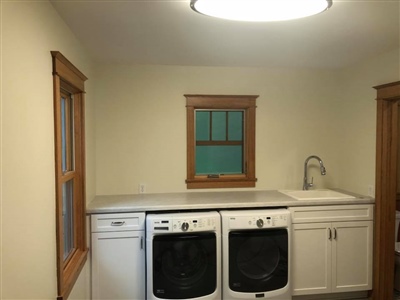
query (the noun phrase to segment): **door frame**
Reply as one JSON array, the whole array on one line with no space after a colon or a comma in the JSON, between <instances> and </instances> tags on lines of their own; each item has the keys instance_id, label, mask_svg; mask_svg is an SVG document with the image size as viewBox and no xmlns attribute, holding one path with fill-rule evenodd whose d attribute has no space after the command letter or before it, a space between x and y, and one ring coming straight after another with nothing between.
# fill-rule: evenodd
<instances>
[{"instance_id":1,"label":"door frame","mask_svg":"<svg viewBox=\"0 0 400 300\"><path fill-rule=\"evenodd\" d=\"M376 149L376 190L375 197L374 248L374 260L373 283L372 299L376 300L389 299L393 299L394 253L395 217L397 185L397 169L398 139L398 109L400 97L400 81L390 83L373 87L377 90L377 116Z\"/></svg>"}]
</instances>

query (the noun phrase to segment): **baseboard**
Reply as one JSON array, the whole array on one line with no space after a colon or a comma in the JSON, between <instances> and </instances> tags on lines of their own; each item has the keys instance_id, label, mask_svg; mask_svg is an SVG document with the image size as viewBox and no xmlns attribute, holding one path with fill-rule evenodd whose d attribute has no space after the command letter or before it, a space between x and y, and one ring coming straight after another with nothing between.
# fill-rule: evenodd
<instances>
[{"instance_id":1,"label":"baseboard","mask_svg":"<svg viewBox=\"0 0 400 300\"><path fill-rule=\"evenodd\" d=\"M342 293L323 294L313 295L292 296L292 300L351 300L367 300L368 298L368 291L364 291L360 292Z\"/></svg>"}]
</instances>

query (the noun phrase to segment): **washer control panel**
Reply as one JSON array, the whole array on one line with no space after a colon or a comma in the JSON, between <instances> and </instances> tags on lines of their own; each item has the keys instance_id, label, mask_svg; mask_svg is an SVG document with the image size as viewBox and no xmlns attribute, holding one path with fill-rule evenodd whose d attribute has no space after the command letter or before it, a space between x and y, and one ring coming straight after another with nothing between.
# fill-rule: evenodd
<instances>
[{"instance_id":1,"label":"washer control panel","mask_svg":"<svg viewBox=\"0 0 400 300\"><path fill-rule=\"evenodd\" d=\"M262 211L258 212L251 214L247 215L246 213L242 214L235 215L233 214L229 216L229 228L234 229L264 229L271 228L288 227L290 223L290 215L289 211L280 209L278 210Z\"/></svg>"},{"instance_id":2,"label":"washer control panel","mask_svg":"<svg viewBox=\"0 0 400 300\"><path fill-rule=\"evenodd\" d=\"M216 228L216 222L215 218L199 217L201 218L177 218L172 220L172 228L174 232L179 231L183 232L202 231L215 230Z\"/></svg>"},{"instance_id":3,"label":"washer control panel","mask_svg":"<svg viewBox=\"0 0 400 300\"><path fill-rule=\"evenodd\" d=\"M178 213L175 215L154 215L148 219L147 226L147 231L158 232L186 232L209 231L213 231L217 229L217 224L219 224L220 217L217 215L208 216L208 215L203 216L199 215L179 214Z\"/></svg>"}]
</instances>

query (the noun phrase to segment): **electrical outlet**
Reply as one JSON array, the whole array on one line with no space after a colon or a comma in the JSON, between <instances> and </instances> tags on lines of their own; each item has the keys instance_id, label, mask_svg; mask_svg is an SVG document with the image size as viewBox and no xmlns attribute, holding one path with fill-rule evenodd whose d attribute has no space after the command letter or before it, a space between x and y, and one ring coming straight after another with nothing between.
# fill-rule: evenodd
<instances>
[{"instance_id":1,"label":"electrical outlet","mask_svg":"<svg viewBox=\"0 0 400 300\"><path fill-rule=\"evenodd\" d=\"M139 194L144 194L146 191L146 185L144 184L139 184Z\"/></svg>"},{"instance_id":2,"label":"electrical outlet","mask_svg":"<svg viewBox=\"0 0 400 300\"><path fill-rule=\"evenodd\" d=\"M373 197L375 197L375 189L374 185L369 185L368 188L368 196Z\"/></svg>"}]
</instances>

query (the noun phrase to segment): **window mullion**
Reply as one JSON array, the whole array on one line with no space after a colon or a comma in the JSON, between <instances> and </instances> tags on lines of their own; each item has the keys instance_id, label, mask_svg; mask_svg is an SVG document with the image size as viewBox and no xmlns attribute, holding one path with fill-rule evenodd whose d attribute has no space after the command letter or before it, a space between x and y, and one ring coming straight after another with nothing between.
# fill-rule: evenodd
<instances>
[{"instance_id":1,"label":"window mullion","mask_svg":"<svg viewBox=\"0 0 400 300\"><path fill-rule=\"evenodd\" d=\"M209 129L210 131L209 136L209 140L212 141L213 141L213 136L212 134L213 130L212 132L213 126L213 113L212 111L208 112L210 113L210 124Z\"/></svg>"},{"instance_id":2,"label":"window mullion","mask_svg":"<svg viewBox=\"0 0 400 300\"><path fill-rule=\"evenodd\" d=\"M225 141L228 141L229 139L229 130L228 117L229 111L226 111L225 122Z\"/></svg>"},{"instance_id":3,"label":"window mullion","mask_svg":"<svg viewBox=\"0 0 400 300\"><path fill-rule=\"evenodd\" d=\"M60 177L60 182L63 183L67 182L68 181L77 177L78 175L79 174L75 171L72 171L68 172L64 174Z\"/></svg>"}]
</instances>

